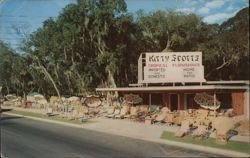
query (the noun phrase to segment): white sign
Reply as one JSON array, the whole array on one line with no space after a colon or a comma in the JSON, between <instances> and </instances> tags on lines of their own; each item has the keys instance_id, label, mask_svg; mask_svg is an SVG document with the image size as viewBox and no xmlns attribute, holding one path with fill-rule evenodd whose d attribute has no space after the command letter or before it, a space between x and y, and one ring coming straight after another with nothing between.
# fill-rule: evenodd
<instances>
[{"instance_id":1,"label":"white sign","mask_svg":"<svg viewBox=\"0 0 250 158\"><path fill-rule=\"evenodd\" d=\"M178 82L203 82L205 81L204 76L204 68L202 64L202 53L200 52L172 52L170 53L146 53L146 64L144 68L144 82L147 83L157 83Z\"/></svg>"}]
</instances>

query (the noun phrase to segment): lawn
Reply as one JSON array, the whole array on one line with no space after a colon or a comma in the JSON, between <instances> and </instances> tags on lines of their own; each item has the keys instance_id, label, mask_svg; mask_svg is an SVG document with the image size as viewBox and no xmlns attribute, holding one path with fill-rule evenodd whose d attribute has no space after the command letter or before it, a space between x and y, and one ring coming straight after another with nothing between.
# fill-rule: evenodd
<instances>
[{"instance_id":1,"label":"lawn","mask_svg":"<svg viewBox=\"0 0 250 158\"><path fill-rule=\"evenodd\" d=\"M35 117L44 119L53 120L57 121L71 123L80 125L79 124L94 122L92 121L88 121L90 120L82 122L78 120L70 120L66 118L64 118L58 115L50 116L48 116L44 114L31 112L24 111L14 110L10 110L12 111L8 111L8 113L18 114L21 115Z\"/></svg>"},{"instance_id":2,"label":"lawn","mask_svg":"<svg viewBox=\"0 0 250 158\"><path fill-rule=\"evenodd\" d=\"M216 139L214 138L210 138L203 140L202 140L198 138L191 138L193 137L189 135L181 138L179 137L175 137L174 134L175 133L164 131L161 136L162 139L170 140L171 141L175 141L192 144L200 145L204 146L211 147L228 150L234 151L247 153L250 154L250 143L244 142L234 141L230 140L227 144L220 144L216 143Z\"/></svg>"}]
</instances>

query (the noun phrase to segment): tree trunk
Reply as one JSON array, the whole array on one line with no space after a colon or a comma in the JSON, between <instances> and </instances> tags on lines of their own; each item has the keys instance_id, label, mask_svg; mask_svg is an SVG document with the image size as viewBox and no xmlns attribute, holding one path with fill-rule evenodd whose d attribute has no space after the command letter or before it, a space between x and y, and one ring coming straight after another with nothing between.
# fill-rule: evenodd
<instances>
[{"instance_id":1,"label":"tree trunk","mask_svg":"<svg viewBox=\"0 0 250 158\"><path fill-rule=\"evenodd\" d=\"M64 54L64 58L66 62L67 61L67 57L65 45L63 49Z\"/></svg>"},{"instance_id":2,"label":"tree trunk","mask_svg":"<svg viewBox=\"0 0 250 158\"><path fill-rule=\"evenodd\" d=\"M46 69L45 67L40 65L40 68L42 68L44 74L49 78L53 85L55 89L60 100L61 102L61 98L60 93L53 79Z\"/></svg>"},{"instance_id":3,"label":"tree trunk","mask_svg":"<svg viewBox=\"0 0 250 158\"><path fill-rule=\"evenodd\" d=\"M114 75L109 69L108 72L108 83L109 87L113 88L117 88L117 86L114 79ZM118 93L116 90L115 95L117 97L118 97Z\"/></svg>"},{"instance_id":4,"label":"tree trunk","mask_svg":"<svg viewBox=\"0 0 250 158\"><path fill-rule=\"evenodd\" d=\"M10 93L8 85L6 80L5 80L7 92L9 94Z\"/></svg>"},{"instance_id":5,"label":"tree trunk","mask_svg":"<svg viewBox=\"0 0 250 158\"><path fill-rule=\"evenodd\" d=\"M114 88L116 88L117 87L114 79L114 75L110 70L109 68L108 71L108 82L107 80L108 84L109 85ZM99 46L98 48L101 54L105 54L104 53L103 49Z\"/></svg>"},{"instance_id":6,"label":"tree trunk","mask_svg":"<svg viewBox=\"0 0 250 158\"><path fill-rule=\"evenodd\" d=\"M26 101L26 93L25 92L23 93L23 97Z\"/></svg>"},{"instance_id":7,"label":"tree trunk","mask_svg":"<svg viewBox=\"0 0 250 158\"><path fill-rule=\"evenodd\" d=\"M108 71L108 82L110 86L110 87L114 88L118 87L117 86L114 79L114 75L109 69Z\"/></svg>"},{"instance_id":8,"label":"tree trunk","mask_svg":"<svg viewBox=\"0 0 250 158\"><path fill-rule=\"evenodd\" d=\"M128 82L128 76L127 69L125 69L125 75L126 85Z\"/></svg>"},{"instance_id":9,"label":"tree trunk","mask_svg":"<svg viewBox=\"0 0 250 158\"><path fill-rule=\"evenodd\" d=\"M167 43L166 47L161 51L163 52L172 52L172 50L170 48L171 44L169 32L167 29L167 37L168 35Z\"/></svg>"},{"instance_id":10,"label":"tree trunk","mask_svg":"<svg viewBox=\"0 0 250 158\"><path fill-rule=\"evenodd\" d=\"M46 69L45 67L40 64L39 60L37 60L39 65L39 68L41 68L43 73L44 73L45 76L47 76L53 85L56 91L60 101L62 104L62 102L61 98L60 93L53 79Z\"/></svg>"}]
</instances>

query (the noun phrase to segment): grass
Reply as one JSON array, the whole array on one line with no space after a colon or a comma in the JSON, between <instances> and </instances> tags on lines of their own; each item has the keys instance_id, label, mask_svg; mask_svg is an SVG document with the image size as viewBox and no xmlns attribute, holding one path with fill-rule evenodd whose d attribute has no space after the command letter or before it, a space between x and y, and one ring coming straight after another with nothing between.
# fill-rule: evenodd
<instances>
[{"instance_id":1,"label":"grass","mask_svg":"<svg viewBox=\"0 0 250 158\"><path fill-rule=\"evenodd\" d=\"M250 143L244 142L234 141L230 141L226 144L220 144L216 143L216 139L214 138L210 138L203 140L196 138L191 138L193 137L189 135L181 138L179 137L175 137L174 134L175 133L164 131L161 136L162 139L170 140L171 141L175 141L192 144L205 146L210 147L211 147L228 150L234 151L248 153L249 155L250 151Z\"/></svg>"},{"instance_id":2,"label":"grass","mask_svg":"<svg viewBox=\"0 0 250 158\"><path fill-rule=\"evenodd\" d=\"M50 116L48 116L44 114L39 113L31 112L16 110L10 110L12 111L8 111L8 113L17 114L27 116L35 117L45 119L58 121L63 122L77 124L79 125L80 124L94 122L92 121L88 121L90 120L82 122L78 120L70 120L66 118L64 118L58 115Z\"/></svg>"}]
</instances>

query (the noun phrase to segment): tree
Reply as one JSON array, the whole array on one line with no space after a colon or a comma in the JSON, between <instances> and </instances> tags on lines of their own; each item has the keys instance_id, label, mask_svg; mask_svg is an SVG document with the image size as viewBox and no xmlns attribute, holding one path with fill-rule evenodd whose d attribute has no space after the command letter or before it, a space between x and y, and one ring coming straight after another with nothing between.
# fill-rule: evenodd
<instances>
[{"instance_id":1,"label":"tree","mask_svg":"<svg viewBox=\"0 0 250 158\"><path fill-rule=\"evenodd\" d=\"M30 77L29 72L28 74L27 69L25 61L25 57L23 57L18 54L16 54L14 50L10 49L7 45L2 42L0 42L0 86L2 86L4 94L15 93L18 95L24 95L27 90L28 90L27 83L29 81Z\"/></svg>"},{"instance_id":2,"label":"tree","mask_svg":"<svg viewBox=\"0 0 250 158\"><path fill-rule=\"evenodd\" d=\"M126 12L126 4L124 0L78 0L76 4L70 4L65 7L57 18L50 18L44 21L43 26L26 38L21 49L26 52L25 56L9 57L19 61L15 66L10 61L13 59L0 60L3 67L9 68L9 64L18 71L19 66L27 70L23 75L8 73L4 73L4 78L12 78L13 82L5 82L3 78L1 83L6 85L5 89L15 89L21 83L25 82L26 86L20 87L27 87L26 92L32 90L40 92L47 95L68 95L82 94L87 91L93 90L97 87L109 87L124 86L137 81L137 61L141 52L180 51L202 51L205 68L206 77L208 80L223 79L247 79L248 73L244 68L249 66L248 58L248 39L249 35L248 24L248 16L245 11L240 11L237 15L221 25L212 25L202 22L202 18L194 14L186 14L178 12L164 11L158 11L146 14L139 10L135 20L132 14ZM230 70L235 70L232 74Z\"/></svg>"},{"instance_id":3,"label":"tree","mask_svg":"<svg viewBox=\"0 0 250 158\"><path fill-rule=\"evenodd\" d=\"M190 51L197 50L197 45L200 40L203 39L201 32L203 25L202 21L200 17L194 14L184 14L179 12L175 12L157 11L146 15L141 11L137 13L138 15L137 22L142 33L144 38L143 43L148 46L148 51L168 51L166 52L175 51Z\"/></svg>"},{"instance_id":4,"label":"tree","mask_svg":"<svg viewBox=\"0 0 250 158\"><path fill-rule=\"evenodd\" d=\"M207 71L206 76L208 79L239 80L244 80L248 79L249 70L245 68L250 66L249 65L249 19L248 8L244 8L238 12L235 16L226 21L219 26L218 33L214 35L214 38L213 38L205 44L205 51L206 57L212 57L210 61L212 63L206 63L209 65L209 69Z\"/></svg>"},{"instance_id":5,"label":"tree","mask_svg":"<svg viewBox=\"0 0 250 158\"><path fill-rule=\"evenodd\" d=\"M71 4L64 8L64 9L57 19L49 19L45 21L43 27L39 29L26 40L23 46L23 50L28 53L30 57L34 56L39 59L40 65L42 65L51 77L50 81L47 79L47 83L51 84L51 78L57 86L60 90L71 94L75 92L82 93L87 89L93 89L102 82L106 85L116 86L114 75L118 70L117 67L118 63L117 59L119 52L117 52L121 45L114 46L110 40L111 33L115 32L119 32L117 27L119 26L117 23L121 18L126 10L126 5L124 1L116 1L112 0L106 1L81 1L79 0L77 4ZM35 61L30 63L32 67Z\"/></svg>"}]
</instances>

